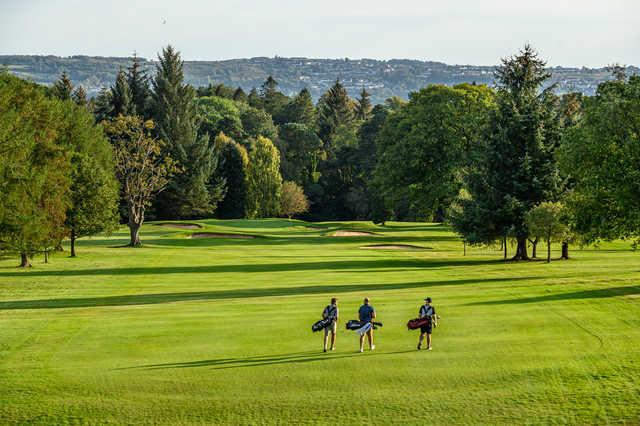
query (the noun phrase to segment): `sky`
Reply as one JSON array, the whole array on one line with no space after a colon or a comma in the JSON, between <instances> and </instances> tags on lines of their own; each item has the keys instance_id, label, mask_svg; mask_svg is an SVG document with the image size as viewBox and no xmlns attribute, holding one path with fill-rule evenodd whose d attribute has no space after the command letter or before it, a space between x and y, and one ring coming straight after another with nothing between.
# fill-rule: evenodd
<instances>
[{"instance_id":1,"label":"sky","mask_svg":"<svg viewBox=\"0 0 640 426\"><path fill-rule=\"evenodd\" d=\"M129 56L135 51L140 56L153 59L161 48L170 43L178 49L185 60L213 60L262 56L300 56L316 58L370 58L381 59L402 58L439 61L451 64L494 65L502 58L514 54L526 43L531 43L551 66L577 66L600 67L613 63L640 66L640 0L281 0L15 0L0 0L0 54L32 54L112 56Z\"/></svg>"}]
</instances>

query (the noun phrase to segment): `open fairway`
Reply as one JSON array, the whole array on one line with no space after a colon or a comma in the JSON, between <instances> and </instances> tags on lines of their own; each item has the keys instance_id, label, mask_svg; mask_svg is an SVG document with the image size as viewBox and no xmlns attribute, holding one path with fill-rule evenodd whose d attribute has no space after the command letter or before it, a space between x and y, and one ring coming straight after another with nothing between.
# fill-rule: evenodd
<instances>
[{"instance_id":1,"label":"open fairway","mask_svg":"<svg viewBox=\"0 0 640 426\"><path fill-rule=\"evenodd\" d=\"M465 257L461 241L445 227L437 224L392 223L384 228L360 222L315 224L274 219L255 221L190 221L203 227L175 227L147 223L142 230L143 249L113 248L127 242L126 228L108 238L80 240L76 260L57 253L48 265L35 258L32 270L16 269L17 258L0 260L0 423L296 424L317 423L352 424L640 423L640 253L631 251L628 241L571 251L571 261L504 263L498 249L471 248ZM376 351L358 354L357 334L344 329L344 322L355 317L364 296L369 296L384 326L376 332ZM405 328L426 296L431 296L442 321L434 333L434 351L416 351L418 334ZM333 295L339 298L340 320L336 352L322 353L322 336L309 330ZM340 230L371 232L360 236L329 236ZM380 245L399 246L392 249L360 249ZM192 233L220 235L190 239Z\"/></svg>"}]
</instances>

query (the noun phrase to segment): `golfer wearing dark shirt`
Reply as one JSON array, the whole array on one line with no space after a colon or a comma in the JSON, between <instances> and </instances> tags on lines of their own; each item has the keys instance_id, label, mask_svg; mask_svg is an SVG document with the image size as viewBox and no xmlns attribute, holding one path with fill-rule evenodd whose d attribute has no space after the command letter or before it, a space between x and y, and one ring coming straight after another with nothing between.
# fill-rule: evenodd
<instances>
[{"instance_id":1,"label":"golfer wearing dark shirt","mask_svg":"<svg viewBox=\"0 0 640 426\"><path fill-rule=\"evenodd\" d=\"M364 303L359 309L359 321L363 326L371 321L376 318L376 314L375 309L371 306L368 298L364 298ZM373 329L372 327L365 333L368 339L370 350L374 350L375 346L373 343ZM363 352L364 348L364 333L360 337L360 352Z\"/></svg>"},{"instance_id":2,"label":"golfer wearing dark shirt","mask_svg":"<svg viewBox=\"0 0 640 426\"><path fill-rule=\"evenodd\" d=\"M421 350L423 340L426 335L427 341L427 351L432 349L431 343L432 337L432 327L437 324L437 316L434 308L431 304L432 300L429 296L423 300L425 300L425 304L420 307L419 314L419 318L428 318L428 323L424 326L421 327L421 332L417 349Z\"/></svg>"}]
</instances>

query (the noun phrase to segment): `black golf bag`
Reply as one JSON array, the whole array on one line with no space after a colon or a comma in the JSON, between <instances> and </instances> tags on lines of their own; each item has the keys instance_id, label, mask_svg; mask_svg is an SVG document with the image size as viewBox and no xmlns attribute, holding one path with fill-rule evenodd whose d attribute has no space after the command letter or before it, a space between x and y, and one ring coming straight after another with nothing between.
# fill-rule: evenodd
<instances>
[{"instance_id":1,"label":"black golf bag","mask_svg":"<svg viewBox=\"0 0 640 426\"><path fill-rule=\"evenodd\" d=\"M318 321L313 324L311 328L313 332L317 332L322 330L331 325L332 321L332 319L331 318L327 318Z\"/></svg>"}]
</instances>

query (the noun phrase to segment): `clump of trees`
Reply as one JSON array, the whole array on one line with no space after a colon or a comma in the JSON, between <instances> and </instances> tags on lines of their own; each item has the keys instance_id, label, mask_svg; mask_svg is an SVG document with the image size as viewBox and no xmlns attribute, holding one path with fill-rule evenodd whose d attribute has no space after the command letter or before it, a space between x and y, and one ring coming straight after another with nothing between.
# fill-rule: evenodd
<instances>
[{"instance_id":1,"label":"clump of trees","mask_svg":"<svg viewBox=\"0 0 640 426\"><path fill-rule=\"evenodd\" d=\"M49 90L2 72L0 76L0 251L20 255L20 266L27 267L31 265L30 259L37 253L45 253L58 246L65 237L70 237L73 243L79 237L112 230L116 224L117 184L113 175L113 164L111 149L100 128L96 127L85 105L77 105L72 98L73 90L65 75L58 85ZM76 249L72 243L72 256Z\"/></svg>"},{"instance_id":2,"label":"clump of trees","mask_svg":"<svg viewBox=\"0 0 640 426\"><path fill-rule=\"evenodd\" d=\"M496 87L464 83L456 86L432 85L410 94L408 101L393 97L374 107L364 86L353 99L339 79L315 103L307 88L290 96L281 92L274 75L253 89L213 84L196 89L185 83L181 54L170 45L160 52L154 71L135 58L118 70L114 83L89 101L82 87L74 87L66 73L48 89L2 74L0 97L0 249L21 254L23 266L36 253L58 248L65 237L70 239L72 256L77 238L115 229L118 220L130 226L130 246L141 245L140 228L146 219L253 218L280 216L319 220L371 220L381 225L390 220L448 221L468 244L501 244L506 257L510 242L515 242L514 260L535 258L538 241L546 242L549 261L551 241L562 242L562 258L568 258L569 243L618 238L640 238L640 207L637 168L640 158L637 129L640 125L640 76L625 77L617 68L613 79L601 84L593 98L574 93L556 96L545 63L529 45L496 69Z\"/></svg>"}]
</instances>

